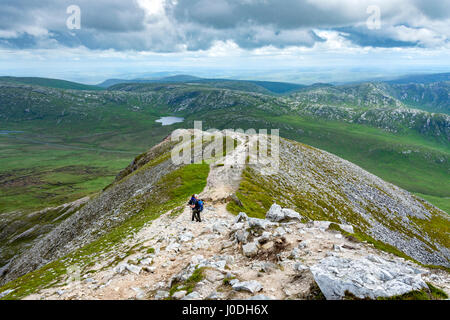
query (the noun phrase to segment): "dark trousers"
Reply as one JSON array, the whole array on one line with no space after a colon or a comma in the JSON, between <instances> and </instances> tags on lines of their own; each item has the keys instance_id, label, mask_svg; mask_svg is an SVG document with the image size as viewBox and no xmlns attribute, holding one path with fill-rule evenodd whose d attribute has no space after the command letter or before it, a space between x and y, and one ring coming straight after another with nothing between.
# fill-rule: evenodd
<instances>
[{"instance_id":1,"label":"dark trousers","mask_svg":"<svg viewBox=\"0 0 450 320\"><path fill-rule=\"evenodd\" d=\"M192 221L194 221L194 218L197 222L201 222L200 211L196 209L193 209L192 212Z\"/></svg>"}]
</instances>

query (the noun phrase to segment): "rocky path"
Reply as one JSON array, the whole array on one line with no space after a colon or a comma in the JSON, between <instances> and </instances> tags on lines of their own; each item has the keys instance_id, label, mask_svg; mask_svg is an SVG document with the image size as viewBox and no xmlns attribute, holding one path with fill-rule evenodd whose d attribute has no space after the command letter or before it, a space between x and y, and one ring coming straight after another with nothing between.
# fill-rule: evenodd
<instances>
[{"instance_id":1,"label":"rocky path","mask_svg":"<svg viewBox=\"0 0 450 320\"><path fill-rule=\"evenodd\" d=\"M247 154L248 142L245 136L235 133L229 133L229 137L238 141L238 144L234 150L223 159L217 161L211 165L206 187L200 195L200 197L213 202L225 199L238 188L241 178L242 172L245 166L245 162Z\"/></svg>"},{"instance_id":2,"label":"rocky path","mask_svg":"<svg viewBox=\"0 0 450 320\"><path fill-rule=\"evenodd\" d=\"M253 224L252 220L237 222L237 217L227 212L224 204L216 204L205 209L202 223L190 221L190 210L188 206L178 217L172 217L169 212L160 217L149 226L143 229L133 238L132 243L141 244L143 248L154 248L154 252L149 254L147 250L138 251L128 256L117 265L82 276L80 281L73 281L64 286L47 289L26 299L163 299L168 297L171 284L176 280L182 282L191 276L196 267L205 267L204 278L195 285L191 294L180 290L171 298L186 299L247 299L251 298L300 299L310 298L314 293L314 283L310 268L316 265L325 258L341 258L357 260L368 256L398 265L403 264L411 269L412 273L429 272L423 278L450 293L450 284L448 275L444 271L434 270L430 272L392 255L378 251L370 245L363 243L356 243L344 237L338 232L327 229L329 223L323 221L304 224L297 221L279 223L256 219L256 223L266 223L265 229L261 229L254 235L247 231L248 223ZM257 238L259 248L253 252L251 247ZM259 245L261 239L266 237L268 241ZM104 266L100 263L95 269L101 270ZM281 242L279 250L275 250Z\"/></svg>"},{"instance_id":3,"label":"rocky path","mask_svg":"<svg viewBox=\"0 0 450 320\"><path fill-rule=\"evenodd\" d=\"M311 299L317 295L317 282L327 298L332 299L342 298L343 291L348 289L356 295L391 295L422 288L426 280L450 294L450 276L443 270L427 270L403 259L378 250L369 244L355 241L330 228L330 222L322 221L300 222L298 213L273 205L265 219L248 218L244 212L236 217L227 211L225 201L238 186L243 166L229 165L219 166L212 164L206 187L200 196L208 200L200 223L191 221L190 208L186 206L181 213L173 214L170 210L142 229L127 242L127 252L116 251L107 259L100 261L88 272L60 286L45 289L25 299L251 299ZM242 156L246 143L243 139L236 151ZM352 226L340 225L343 230L352 231ZM194 278L196 270L202 270L201 277ZM111 262L119 257L118 263Z\"/></svg>"}]
</instances>

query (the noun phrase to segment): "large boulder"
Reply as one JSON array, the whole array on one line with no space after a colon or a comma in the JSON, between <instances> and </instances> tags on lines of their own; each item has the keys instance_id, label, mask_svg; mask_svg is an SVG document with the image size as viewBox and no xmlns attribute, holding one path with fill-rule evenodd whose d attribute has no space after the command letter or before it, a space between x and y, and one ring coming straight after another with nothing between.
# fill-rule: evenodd
<instances>
[{"instance_id":1,"label":"large boulder","mask_svg":"<svg viewBox=\"0 0 450 320\"><path fill-rule=\"evenodd\" d=\"M266 219L275 222L279 222L285 220L301 220L301 218L300 214L295 211L291 209L286 208L282 208L279 204L274 203L266 214Z\"/></svg>"},{"instance_id":2,"label":"large boulder","mask_svg":"<svg viewBox=\"0 0 450 320\"><path fill-rule=\"evenodd\" d=\"M271 226L275 226L276 224L272 222L265 219L253 218L248 218L249 227L251 228L264 229L265 229Z\"/></svg>"},{"instance_id":3,"label":"large boulder","mask_svg":"<svg viewBox=\"0 0 450 320\"><path fill-rule=\"evenodd\" d=\"M333 256L326 257L317 264L310 268L316 282L326 299L333 300L341 299L345 296L347 291L355 296L359 298L368 298L375 299L378 297L388 297L400 295L427 287L426 283L422 280L421 276L422 270L413 267L402 263L389 261L373 255L369 255L361 259L355 260Z\"/></svg>"},{"instance_id":4,"label":"large boulder","mask_svg":"<svg viewBox=\"0 0 450 320\"><path fill-rule=\"evenodd\" d=\"M285 219L290 220L301 220L301 217L299 213L291 209L285 208L282 209L284 214Z\"/></svg>"},{"instance_id":5,"label":"large boulder","mask_svg":"<svg viewBox=\"0 0 450 320\"><path fill-rule=\"evenodd\" d=\"M281 206L277 205L278 204L273 204L269 210L266 214L266 219L270 220L271 221L278 222L284 219L284 214L282 210Z\"/></svg>"}]
</instances>

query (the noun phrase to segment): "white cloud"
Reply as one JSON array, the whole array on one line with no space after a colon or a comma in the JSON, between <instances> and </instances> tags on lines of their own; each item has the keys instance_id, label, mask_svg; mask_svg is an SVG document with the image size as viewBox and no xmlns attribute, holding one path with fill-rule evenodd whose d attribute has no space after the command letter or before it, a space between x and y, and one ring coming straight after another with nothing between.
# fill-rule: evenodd
<instances>
[{"instance_id":1,"label":"white cloud","mask_svg":"<svg viewBox=\"0 0 450 320\"><path fill-rule=\"evenodd\" d=\"M195 70L199 65L215 68L230 69L235 67L274 68L294 66L302 67L339 64L351 66L384 64L387 58L400 65L413 62L416 56L422 65L449 65L448 59L450 30L450 12L441 1L428 0L429 6L418 0L190 0L77 0L82 12L82 29L78 31L68 31L65 25L66 14L64 2L53 0L4 0L8 5L0 15L0 71L5 73L13 67L22 70L53 70L52 63L55 69L67 70L71 68L79 68L80 74L92 74L94 69L109 74L108 67L116 73L147 68L184 68ZM378 5L381 10L381 30L369 30L366 25L367 15L366 8L370 5ZM49 65L35 65L38 60L48 61Z\"/></svg>"}]
</instances>

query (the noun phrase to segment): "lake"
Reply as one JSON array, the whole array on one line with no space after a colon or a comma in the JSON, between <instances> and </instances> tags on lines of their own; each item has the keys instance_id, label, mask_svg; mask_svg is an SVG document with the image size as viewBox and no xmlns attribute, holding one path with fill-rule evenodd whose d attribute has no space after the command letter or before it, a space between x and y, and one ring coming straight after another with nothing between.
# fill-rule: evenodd
<instances>
[{"instance_id":1,"label":"lake","mask_svg":"<svg viewBox=\"0 0 450 320\"><path fill-rule=\"evenodd\" d=\"M167 117L162 117L155 121L160 123L164 126L169 125L176 123L183 122L184 120L184 118L178 117L174 117L171 116Z\"/></svg>"}]
</instances>

